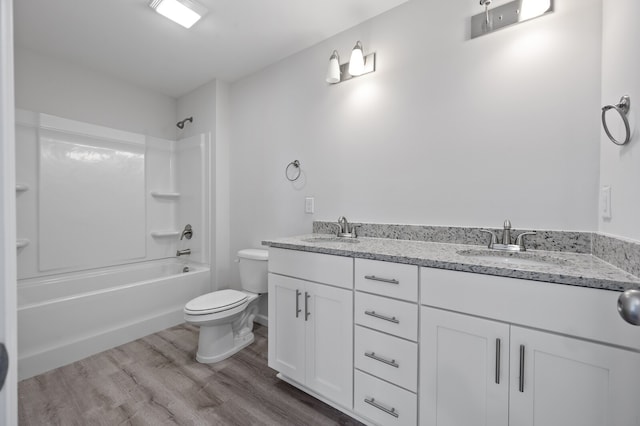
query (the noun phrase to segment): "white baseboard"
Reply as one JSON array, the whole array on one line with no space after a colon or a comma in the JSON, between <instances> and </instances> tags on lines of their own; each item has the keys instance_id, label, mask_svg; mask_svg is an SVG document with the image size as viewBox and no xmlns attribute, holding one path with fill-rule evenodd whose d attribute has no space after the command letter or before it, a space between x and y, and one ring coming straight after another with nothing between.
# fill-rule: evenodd
<instances>
[{"instance_id":1,"label":"white baseboard","mask_svg":"<svg viewBox=\"0 0 640 426\"><path fill-rule=\"evenodd\" d=\"M262 314L258 314L254 319L254 323L255 322L262 325L266 327L268 327L268 318L267 316Z\"/></svg>"}]
</instances>

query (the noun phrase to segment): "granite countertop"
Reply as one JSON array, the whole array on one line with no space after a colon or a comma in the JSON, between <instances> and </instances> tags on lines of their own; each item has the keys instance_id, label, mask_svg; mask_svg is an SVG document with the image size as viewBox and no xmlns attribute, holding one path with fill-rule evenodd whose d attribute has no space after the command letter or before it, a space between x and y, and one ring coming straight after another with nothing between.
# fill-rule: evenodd
<instances>
[{"instance_id":1,"label":"granite countertop","mask_svg":"<svg viewBox=\"0 0 640 426\"><path fill-rule=\"evenodd\" d=\"M359 237L356 243L349 241L308 241L318 237L331 237L325 234L309 234L299 236L263 241L263 245L271 247L401 263L427 267L516 278L616 291L622 291L633 288L640 289L640 278L619 269L590 254L583 254L555 251L529 250L511 257L497 257L500 252L487 250L485 246L378 238ZM548 263L542 265L527 263L527 257L547 259ZM482 256L470 256L459 253L471 251Z\"/></svg>"}]
</instances>

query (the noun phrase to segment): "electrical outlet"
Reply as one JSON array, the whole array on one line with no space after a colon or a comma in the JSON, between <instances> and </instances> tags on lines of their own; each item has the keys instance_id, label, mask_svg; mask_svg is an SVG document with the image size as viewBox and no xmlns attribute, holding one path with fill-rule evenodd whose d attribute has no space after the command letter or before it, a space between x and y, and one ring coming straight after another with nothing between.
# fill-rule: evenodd
<instances>
[{"instance_id":1,"label":"electrical outlet","mask_svg":"<svg viewBox=\"0 0 640 426\"><path fill-rule=\"evenodd\" d=\"M308 214L313 214L314 212L314 197L306 197L305 200L305 213Z\"/></svg>"},{"instance_id":2,"label":"electrical outlet","mask_svg":"<svg viewBox=\"0 0 640 426\"><path fill-rule=\"evenodd\" d=\"M601 190L601 215L603 219L611 219L611 186L603 186Z\"/></svg>"}]
</instances>

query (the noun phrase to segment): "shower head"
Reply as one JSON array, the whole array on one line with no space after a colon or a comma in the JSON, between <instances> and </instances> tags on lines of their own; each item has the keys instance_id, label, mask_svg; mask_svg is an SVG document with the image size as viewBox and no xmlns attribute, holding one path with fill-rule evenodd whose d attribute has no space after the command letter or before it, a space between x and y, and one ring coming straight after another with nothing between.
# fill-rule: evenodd
<instances>
[{"instance_id":1,"label":"shower head","mask_svg":"<svg viewBox=\"0 0 640 426\"><path fill-rule=\"evenodd\" d=\"M180 121L176 124L179 129L183 129L187 121L191 123L193 123L193 117L188 117L181 121Z\"/></svg>"}]
</instances>

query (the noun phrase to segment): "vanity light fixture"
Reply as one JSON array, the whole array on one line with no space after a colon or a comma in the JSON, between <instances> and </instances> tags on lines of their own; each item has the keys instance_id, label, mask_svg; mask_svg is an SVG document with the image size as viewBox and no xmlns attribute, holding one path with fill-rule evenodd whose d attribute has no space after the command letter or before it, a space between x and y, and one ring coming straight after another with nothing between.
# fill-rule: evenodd
<instances>
[{"instance_id":1,"label":"vanity light fixture","mask_svg":"<svg viewBox=\"0 0 640 426\"><path fill-rule=\"evenodd\" d=\"M341 70L340 71L339 57L338 53L335 49L331 55L327 72L326 81L329 83L336 83L340 82Z\"/></svg>"},{"instance_id":2,"label":"vanity light fixture","mask_svg":"<svg viewBox=\"0 0 640 426\"><path fill-rule=\"evenodd\" d=\"M484 12L474 15L471 19L471 38L475 38L490 33L508 26L529 20L553 12L553 0L515 0L489 10L490 0L480 0L480 5L485 7Z\"/></svg>"},{"instance_id":3,"label":"vanity light fixture","mask_svg":"<svg viewBox=\"0 0 640 426\"><path fill-rule=\"evenodd\" d=\"M338 52L335 49L330 56L328 69L326 77L326 82L333 84L339 83L375 71L375 53L364 56L361 42L358 40L352 51L349 63L340 64Z\"/></svg>"},{"instance_id":4,"label":"vanity light fixture","mask_svg":"<svg viewBox=\"0 0 640 426\"><path fill-rule=\"evenodd\" d=\"M188 29L190 28L205 15L208 11L204 6L191 0L151 0L148 5L158 13Z\"/></svg>"},{"instance_id":5,"label":"vanity light fixture","mask_svg":"<svg viewBox=\"0 0 640 426\"><path fill-rule=\"evenodd\" d=\"M349 73L353 76L361 76L364 72L364 58L362 46L361 42L357 41L352 51L349 64Z\"/></svg>"}]
</instances>

